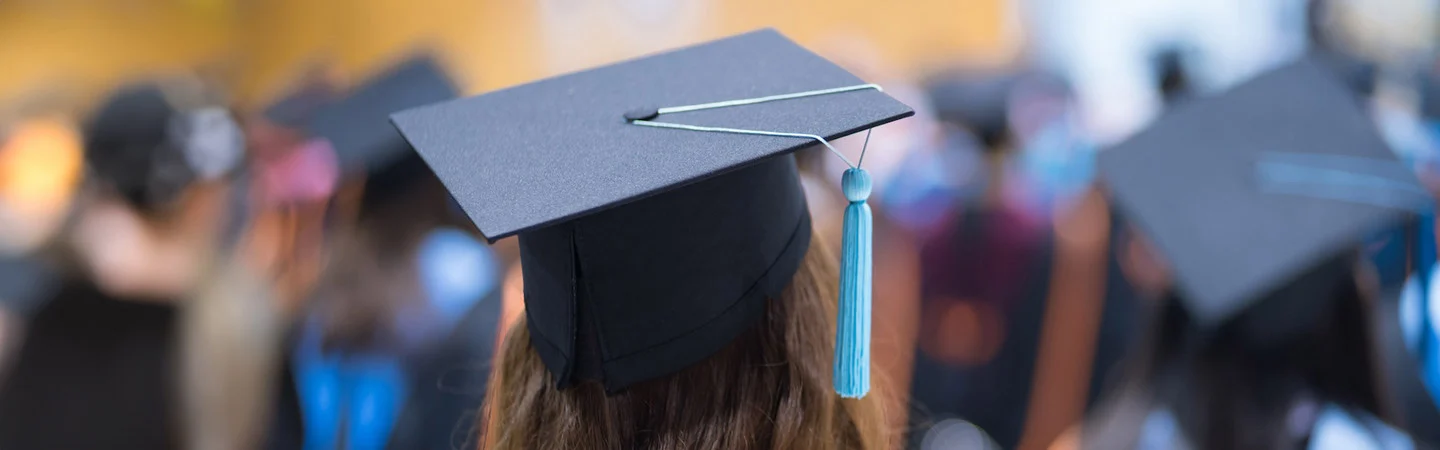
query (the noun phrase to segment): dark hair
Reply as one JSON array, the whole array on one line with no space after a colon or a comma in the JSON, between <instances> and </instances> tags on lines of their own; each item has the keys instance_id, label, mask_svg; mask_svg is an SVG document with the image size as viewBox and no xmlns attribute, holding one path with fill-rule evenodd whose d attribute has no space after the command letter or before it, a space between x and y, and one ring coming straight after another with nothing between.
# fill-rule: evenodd
<instances>
[{"instance_id":1,"label":"dark hair","mask_svg":"<svg viewBox=\"0 0 1440 450\"><path fill-rule=\"evenodd\" d=\"M1123 380L1100 408L1081 436L1086 448L1133 448L1147 413L1161 405L1174 415L1184 438L1196 448L1269 449L1298 445L1289 421L1292 408L1305 399L1366 412L1384 420L1393 416L1383 397L1370 323L1370 293L1352 276L1338 276L1328 298L1310 298L1304 324L1279 335L1261 335L1257 332L1287 319L1276 317L1276 310L1254 307L1214 330L1207 331L1195 325L1176 292L1163 298L1147 337L1142 342Z\"/></svg>"},{"instance_id":2,"label":"dark hair","mask_svg":"<svg viewBox=\"0 0 1440 450\"><path fill-rule=\"evenodd\" d=\"M311 306L320 316L326 348L351 348L389 345L394 321L401 309L423 297L415 262L419 244L432 229L456 222L443 187L434 176L415 180L408 186L392 188L400 191L376 203L365 203L355 215L352 223L343 223L330 252Z\"/></svg>"},{"instance_id":3,"label":"dark hair","mask_svg":"<svg viewBox=\"0 0 1440 450\"><path fill-rule=\"evenodd\" d=\"M1154 63L1157 76L1156 88L1167 106L1172 106L1187 97L1193 88L1185 70L1181 53L1177 50L1167 50L1156 55Z\"/></svg>"}]
</instances>

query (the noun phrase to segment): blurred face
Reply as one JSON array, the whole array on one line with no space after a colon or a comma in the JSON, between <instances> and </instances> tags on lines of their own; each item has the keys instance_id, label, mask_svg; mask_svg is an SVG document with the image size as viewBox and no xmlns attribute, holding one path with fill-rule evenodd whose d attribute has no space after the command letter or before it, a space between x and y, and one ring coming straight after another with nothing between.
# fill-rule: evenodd
<instances>
[{"instance_id":1,"label":"blurred face","mask_svg":"<svg viewBox=\"0 0 1440 450\"><path fill-rule=\"evenodd\" d=\"M124 202L110 196L103 196L79 208L70 240L80 263L102 289L114 295L137 299L170 300L184 295L197 284L213 253L225 212L225 191L224 187L203 185L190 188L173 207L173 211L163 217L147 217Z\"/></svg>"}]
</instances>

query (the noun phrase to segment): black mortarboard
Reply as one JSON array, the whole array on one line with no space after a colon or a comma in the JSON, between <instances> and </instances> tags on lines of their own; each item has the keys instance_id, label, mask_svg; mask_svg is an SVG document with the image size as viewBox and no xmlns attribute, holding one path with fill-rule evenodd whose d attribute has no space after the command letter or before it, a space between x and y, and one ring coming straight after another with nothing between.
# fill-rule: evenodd
<instances>
[{"instance_id":1,"label":"black mortarboard","mask_svg":"<svg viewBox=\"0 0 1440 450\"><path fill-rule=\"evenodd\" d=\"M366 181L362 204L375 205L406 191L404 187L433 174L389 121L390 114L406 109L452 99L458 96L458 90L437 60L426 55L408 59L357 87L342 98L321 107L311 119L309 129L312 135L328 140L336 152L341 171L346 176L365 175Z\"/></svg>"},{"instance_id":2,"label":"black mortarboard","mask_svg":"<svg viewBox=\"0 0 1440 450\"><path fill-rule=\"evenodd\" d=\"M316 112L336 95L327 85L317 84L303 86L285 95L263 110L263 114L266 120L281 126L295 128L302 128Z\"/></svg>"},{"instance_id":3,"label":"black mortarboard","mask_svg":"<svg viewBox=\"0 0 1440 450\"><path fill-rule=\"evenodd\" d=\"M928 84L927 92L937 116L943 121L954 123L972 130L984 145L987 151L998 151L1009 133L1009 107L1010 95L1021 76L1008 73L1000 74L954 73L937 78Z\"/></svg>"},{"instance_id":4,"label":"black mortarboard","mask_svg":"<svg viewBox=\"0 0 1440 450\"><path fill-rule=\"evenodd\" d=\"M126 86L114 91L91 116L84 131L86 160L93 173L133 204L146 207L166 202L191 180L188 171L174 169L183 166L183 158L179 150L167 143L167 129L170 119L178 112L167 100L159 85L146 83Z\"/></svg>"},{"instance_id":5,"label":"black mortarboard","mask_svg":"<svg viewBox=\"0 0 1440 450\"><path fill-rule=\"evenodd\" d=\"M233 171L244 157L243 135L227 110L219 107L198 105L192 108L177 107L166 95L165 86L158 82L142 82L123 86L111 93L91 116L84 130L85 156L92 173L133 205L142 209L156 208L168 203L193 182L218 178Z\"/></svg>"},{"instance_id":6,"label":"black mortarboard","mask_svg":"<svg viewBox=\"0 0 1440 450\"><path fill-rule=\"evenodd\" d=\"M84 131L86 161L93 174L132 204L143 209L149 209L169 202L187 185L193 180L193 174L186 166L184 156L180 148L170 142L168 128L171 120L178 112L169 102L158 84L145 83L125 86L113 92L92 115Z\"/></svg>"},{"instance_id":7,"label":"black mortarboard","mask_svg":"<svg viewBox=\"0 0 1440 450\"><path fill-rule=\"evenodd\" d=\"M1279 330L1285 321L1304 321L1328 286L1350 278L1353 251L1366 234L1405 219L1408 208L1422 206L1429 200L1415 177L1388 148L1352 95L1318 61L1302 60L1260 76L1221 95L1192 100L1161 117L1153 125L1098 157L1104 178L1120 209L1149 236L1171 263L1178 293L1191 315L1201 327L1215 327L1244 311L1263 307L1276 313L1270 323Z\"/></svg>"},{"instance_id":8,"label":"black mortarboard","mask_svg":"<svg viewBox=\"0 0 1440 450\"><path fill-rule=\"evenodd\" d=\"M611 392L691 366L718 351L759 321L767 298L775 298L791 280L810 244L810 218L791 152L815 143L812 139L653 128L628 119L653 117L659 107L747 99L861 85L863 81L769 29L396 114L393 120L489 240L519 235L530 341L560 386L597 379ZM813 134L832 139L912 115L911 109L873 88L739 106L663 115L663 121L700 126Z\"/></svg>"}]
</instances>

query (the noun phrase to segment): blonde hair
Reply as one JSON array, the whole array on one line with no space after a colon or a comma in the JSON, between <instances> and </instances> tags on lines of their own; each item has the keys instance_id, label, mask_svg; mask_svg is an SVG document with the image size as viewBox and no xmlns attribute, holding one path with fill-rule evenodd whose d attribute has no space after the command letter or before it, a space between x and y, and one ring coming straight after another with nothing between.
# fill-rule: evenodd
<instances>
[{"instance_id":1,"label":"blonde hair","mask_svg":"<svg viewBox=\"0 0 1440 450\"><path fill-rule=\"evenodd\" d=\"M189 300L180 305L178 355L180 423L184 448L195 450L222 450L256 448L263 446L273 409L274 373L280 368L283 328L284 322L264 280L241 265L231 262L216 265Z\"/></svg>"},{"instance_id":2,"label":"blonde hair","mask_svg":"<svg viewBox=\"0 0 1440 450\"><path fill-rule=\"evenodd\" d=\"M785 292L768 302L765 319L721 351L684 371L634 386L610 397L598 383L588 382L560 391L532 347L525 318L516 321L504 342L487 395L481 447L496 450L565 449L593 450L608 449L668 450L673 449L748 449L869 450L882 448L889 441L883 426L880 394L873 392L864 399L841 399L833 390L831 376L837 304L835 259L823 245L813 243Z\"/></svg>"}]
</instances>

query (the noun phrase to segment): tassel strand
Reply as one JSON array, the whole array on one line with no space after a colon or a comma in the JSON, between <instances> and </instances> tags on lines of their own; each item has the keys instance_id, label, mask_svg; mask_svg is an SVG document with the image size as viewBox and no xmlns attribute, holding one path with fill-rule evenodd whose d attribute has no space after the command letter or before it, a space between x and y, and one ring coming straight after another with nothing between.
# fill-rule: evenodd
<instances>
[{"instance_id":1,"label":"tassel strand","mask_svg":"<svg viewBox=\"0 0 1440 450\"><path fill-rule=\"evenodd\" d=\"M836 392L844 398L860 398L868 394L870 383L870 353L872 294L872 212L866 201L871 193L872 181L867 171L853 167L845 172L842 179L842 189L849 203L844 214L838 321L833 375Z\"/></svg>"}]
</instances>

